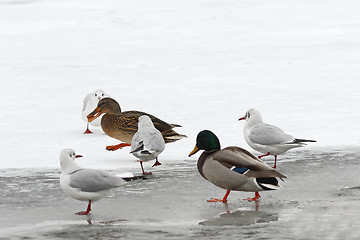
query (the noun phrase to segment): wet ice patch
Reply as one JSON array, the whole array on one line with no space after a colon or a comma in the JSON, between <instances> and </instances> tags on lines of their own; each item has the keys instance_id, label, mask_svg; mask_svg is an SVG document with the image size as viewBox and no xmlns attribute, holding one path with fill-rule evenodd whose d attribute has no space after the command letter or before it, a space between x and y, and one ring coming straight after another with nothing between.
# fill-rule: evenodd
<instances>
[{"instance_id":1,"label":"wet ice patch","mask_svg":"<svg viewBox=\"0 0 360 240\"><path fill-rule=\"evenodd\" d=\"M234 225L236 226L249 225L261 223L265 223L273 221L277 221L279 217L277 213L266 212L260 211L236 211L234 212L221 214L220 216L209 220L204 221L199 223L200 225L213 226L227 226Z\"/></svg>"},{"instance_id":2,"label":"wet ice patch","mask_svg":"<svg viewBox=\"0 0 360 240\"><path fill-rule=\"evenodd\" d=\"M356 196L360 196L360 186L350 186L346 187L343 187L338 190L340 191L337 191L336 195L339 196L349 196L347 197Z\"/></svg>"}]
</instances>

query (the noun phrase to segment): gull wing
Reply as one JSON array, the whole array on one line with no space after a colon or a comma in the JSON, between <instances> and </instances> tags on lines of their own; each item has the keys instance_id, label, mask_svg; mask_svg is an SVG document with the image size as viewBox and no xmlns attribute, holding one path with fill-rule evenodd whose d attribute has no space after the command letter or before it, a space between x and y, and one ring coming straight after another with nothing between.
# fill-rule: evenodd
<instances>
[{"instance_id":1,"label":"gull wing","mask_svg":"<svg viewBox=\"0 0 360 240\"><path fill-rule=\"evenodd\" d=\"M284 132L279 128L275 126L267 124L262 123L252 127L250 131L249 138L252 142L256 144L267 145L271 145L287 143L294 141L294 137Z\"/></svg>"},{"instance_id":2,"label":"gull wing","mask_svg":"<svg viewBox=\"0 0 360 240\"><path fill-rule=\"evenodd\" d=\"M105 171L100 170L85 169L81 169L69 174L70 178L70 187L77 188L85 192L94 192L111 189L112 188L121 186L123 182L121 178L114 176L109 173Z\"/></svg>"}]
</instances>

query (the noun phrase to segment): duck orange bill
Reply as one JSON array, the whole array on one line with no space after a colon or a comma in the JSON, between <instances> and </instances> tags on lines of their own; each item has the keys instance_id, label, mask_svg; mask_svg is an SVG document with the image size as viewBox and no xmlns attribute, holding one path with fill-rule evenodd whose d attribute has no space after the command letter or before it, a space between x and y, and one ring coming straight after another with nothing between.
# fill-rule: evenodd
<instances>
[{"instance_id":1,"label":"duck orange bill","mask_svg":"<svg viewBox=\"0 0 360 240\"><path fill-rule=\"evenodd\" d=\"M191 153L188 155L189 157L193 155L199 151L200 149L196 146L195 146Z\"/></svg>"},{"instance_id":2,"label":"duck orange bill","mask_svg":"<svg viewBox=\"0 0 360 240\"><path fill-rule=\"evenodd\" d=\"M94 111L87 115L88 121L89 122L91 122L101 115L102 113L97 107Z\"/></svg>"}]
</instances>

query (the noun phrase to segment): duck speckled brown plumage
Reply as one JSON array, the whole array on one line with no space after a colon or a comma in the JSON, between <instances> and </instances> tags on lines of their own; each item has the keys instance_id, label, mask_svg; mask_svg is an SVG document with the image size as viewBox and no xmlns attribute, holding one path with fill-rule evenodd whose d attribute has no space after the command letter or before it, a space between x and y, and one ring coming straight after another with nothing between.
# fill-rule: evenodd
<instances>
[{"instance_id":1,"label":"duck speckled brown plumage","mask_svg":"<svg viewBox=\"0 0 360 240\"><path fill-rule=\"evenodd\" d=\"M174 142L186 136L178 133L171 129L182 126L175 124L170 124L163 121L150 114L138 111L129 111L121 112L121 109L118 103L112 98L107 97L100 100L98 104L96 109L87 116L89 122L91 122L102 114L105 113L101 121L101 126L104 132L109 136L117 139L125 143L120 144L106 147L107 150L116 150L125 146L130 146L133 135L137 132L138 128L138 118L143 115L146 115L150 117L156 129L157 129L162 133L165 143L169 143Z\"/></svg>"}]
</instances>

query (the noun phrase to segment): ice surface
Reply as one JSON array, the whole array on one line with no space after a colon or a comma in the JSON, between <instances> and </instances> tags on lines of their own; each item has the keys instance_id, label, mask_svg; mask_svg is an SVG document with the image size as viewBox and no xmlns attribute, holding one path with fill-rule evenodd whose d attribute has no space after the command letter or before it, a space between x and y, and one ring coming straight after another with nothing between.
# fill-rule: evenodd
<instances>
[{"instance_id":1,"label":"ice surface","mask_svg":"<svg viewBox=\"0 0 360 240\"><path fill-rule=\"evenodd\" d=\"M360 223L358 219L360 212L360 185L358 179L360 168L358 161L360 150L341 149L341 151L333 150L326 152L306 151L282 155L277 169L289 177L282 184L283 190L261 192L261 200L257 203L241 200L254 195L252 193L231 191L227 204L205 202L212 197L221 198L226 191L216 187L201 177L196 169L196 160L174 162L153 168L153 175L146 180L131 182L122 187L113 190L109 196L93 204L91 216L78 216L73 213L86 209L87 204L70 198L61 191L58 178L60 173L55 170L44 171L34 170L23 176L18 176L18 172L10 170L1 170L2 194L0 206L0 238L5 237L16 239L23 237L30 239L92 239L96 238L107 239L115 238L138 239L208 239L216 238L267 239L344 239L357 239L360 234ZM271 165L273 159L267 159Z\"/></svg>"}]
</instances>

